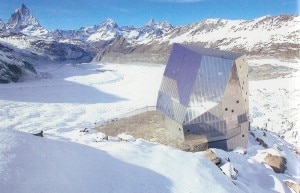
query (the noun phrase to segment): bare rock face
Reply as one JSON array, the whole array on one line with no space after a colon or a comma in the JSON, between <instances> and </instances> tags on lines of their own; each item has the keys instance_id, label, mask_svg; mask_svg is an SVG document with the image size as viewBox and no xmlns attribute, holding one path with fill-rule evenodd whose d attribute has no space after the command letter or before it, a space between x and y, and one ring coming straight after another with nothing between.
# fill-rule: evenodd
<instances>
[{"instance_id":1,"label":"bare rock face","mask_svg":"<svg viewBox=\"0 0 300 193\"><path fill-rule=\"evenodd\" d=\"M13 48L4 44L0 44L0 84L3 83L16 82L24 75L29 75L34 77L37 73L34 68L32 64L25 60L20 59L15 53Z\"/></svg>"},{"instance_id":2,"label":"bare rock face","mask_svg":"<svg viewBox=\"0 0 300 193\"><path fill-rule=\"evenodd\" d=\"M300 185L295 182L291 180L286 180L284 181L286 185L297 193L300 193Z\"/></svg>"},{"instance_id":3,"label":"bare rock face","mask_svg":"<svg viewBox=\"0 0 300 193\"><path fill-rule=\"evenodd\" d=\"M163 64L167 62L167 59L171 50L171 45L167 44L168 43L160 44L157 42L153 42L150 44L141 44L133 45L128 42L123 36L119 36L113 43L108 46L102 51L97 54L93 61L98 62L96 61L100 61L103 63L154 63Z\"/></svg>"},{"instance_id":4,"label":"bare rock face","mask_svg":"<svg viewBox=\"0 0 300 193\"><path fill-rule=\"evenodd\" d=\"M211 161L215 164L217 165L220 164L221 161L217 156L211 149L208 149L200 153L202 154L202 155Z\"/></svg>"},{"instance_id":5,"label":"bare rock face","mask_svg":"<svg viewBox=\"0 0 300 193\"><path fill-rule=\"evenodd\" d=\"M279 156L273 155L268 153L268 154L264 159L264 160L268 166L269 165L274 171L274 172L279 173L284 173L284 172L286 169L286 158Z\"/></svg>"},{"instance_id":6,"label":"bare rock face","mask_svg":"<svg viewBox=\"0 0 300 193\"><path fill-rule=\"evenodd\" d=\"M257 137L256 140L256 141L260 143L258 144L264 147L264 148L268 148L268 146L262 139Z\"/></svg>"}]
</instances>

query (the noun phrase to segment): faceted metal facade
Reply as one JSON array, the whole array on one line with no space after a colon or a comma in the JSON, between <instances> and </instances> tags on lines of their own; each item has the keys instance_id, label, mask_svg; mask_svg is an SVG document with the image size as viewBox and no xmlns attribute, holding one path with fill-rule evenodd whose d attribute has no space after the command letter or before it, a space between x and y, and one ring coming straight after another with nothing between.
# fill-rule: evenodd
<instances>
[{"instance_id":1,"label":"faceted metal facade","mask_svg":"<svg viewBox=\"0 0 300 193\"><path fill-rule=\"evenodd\" d=\"M169 120L176 122L179 128L168 128L173 132L182 135L183 140L189 134L206 136L210 147L217 147L227 150L231 150L238 146L246 147L248 139L248 129L249 125L248 118L249 109L248 98L248 66L244 55L236 53L192 46L185 46L178 44L174 44L165 70L158 96L157 105L157 109L167 116ZM174 127L174 124L166 124L166 128L170 126Z\"/></svg>"}]
</instances>

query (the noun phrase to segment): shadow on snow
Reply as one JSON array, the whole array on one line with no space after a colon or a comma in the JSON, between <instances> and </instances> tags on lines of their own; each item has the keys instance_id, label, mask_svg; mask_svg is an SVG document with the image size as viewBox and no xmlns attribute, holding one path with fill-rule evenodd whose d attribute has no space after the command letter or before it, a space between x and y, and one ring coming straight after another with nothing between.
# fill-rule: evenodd
<instances>
[{"instance_id":1,"label":"shadow on snow","mask_svg":"<svg viewBox=\"0 0 300 193\"><path fill-rule=\"evenodd\" d=\"M4 85L0 85L0 100L4 100L26 102L49 103L79 103L84 104L107 103L111 103L123 100L127 100L117 96L107 93L88 85L81 84L74 82L65 80L70 77L91 75L94 74L99 74L99 76L104 73L108 72L111 70L100 69L104 66L98 66L91 64L87 64L83 65L55 65L49 68L45 67L47 71L42 74L48 74L48 79L42 79L35 81L30 81L10 84Z\"/></svg>"},{"instance_id":2,"label":"shadow on snow","mask_svg":"<svg viewBox=\"0 0 300 193\"><path fill-rule=\"evenodd\" d=\"M159 192L164 193L168 193L172 184L169 179L151 170L119 160L101 150L87 146L68 141L61 141L44 138L36 137L30 134L17 131L9 131L14 132L13 137L13 141L6 140L6 145L11 146L1 153L5 157L10 158L4 170L0 171L1 176L3 177L0 183L0 189L4 192L23 192L29 190L32 192L70 192L77 193L87 192L91 193L95 192L134 193L138 193L142 192L153 193Z\"/></svg>"}]
</instances>

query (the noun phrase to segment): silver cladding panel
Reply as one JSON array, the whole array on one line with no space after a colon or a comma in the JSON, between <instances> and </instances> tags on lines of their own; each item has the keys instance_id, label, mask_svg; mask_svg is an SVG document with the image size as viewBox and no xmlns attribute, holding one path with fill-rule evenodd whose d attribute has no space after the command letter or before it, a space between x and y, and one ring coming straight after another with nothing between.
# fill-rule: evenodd
<instances>
[{"instance_id":1,"label":"silver cladding panel","mask_svg":"<svg viewBox=\"0 0 300 193\"><path fill-rule=\"evenodd\" d=\"M248 120L249 105L248 100L248 66L244 56L240 57L240 54L205 49L187 48L178 44L174 44L164 75L157 102L157 109L169 117L183 126L183 135L192 134L206 135L210 142L224 140L227 145L222 148L227 150L239 146L246 147L248 138L247 132L249 123Z\"/></svg>"},{"instance_id":2,"label":"silver cladding panel","mask_svg":"<svg viewBox=\"0 0 300 193\"><path fill-rule=\"evenodd\" d=\"M198 54L195 52L191 51L186 48L179 45L174 45L165 71L163 76L175 80L178 91L178 98L176 98L182 105L187 106L189 102L191 93L196 79L198 70L200 66L202 56Z\"/></svg>"},{"instance_id":3,"label":"silver cladding panel","mask_svg":"<svg viewBox=\"0 0 300 193\"><path fill-rule=\"evenodd\" d=\"M218 58L206 56L202 57L201 65L198 71L197 77L194 88L192 93L191 100L189 106L192 107L201 106L201 102L202 103L206 101L220 102L224 92L224 90L227 84L232 66L233 62L232 60Z\"/></svg>"}]
</instances>

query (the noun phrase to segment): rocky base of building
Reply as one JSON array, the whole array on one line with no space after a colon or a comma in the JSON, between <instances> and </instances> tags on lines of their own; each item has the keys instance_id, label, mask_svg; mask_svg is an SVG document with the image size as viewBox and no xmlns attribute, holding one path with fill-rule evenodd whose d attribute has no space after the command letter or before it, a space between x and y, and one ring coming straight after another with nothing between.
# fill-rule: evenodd
<instances>
[{"instance_id":1,"label":"rocky base of building","mask_svg":"<svg viewBox=\"0 0 300 193\"><path fill-rule=\"evenodd\" d=\"M115 119L112 121L96 128L95 129L103 133L108 136L117 136L120 134L125 134L133 136L135 138L141 138L153 142L155 142L169 146L185 151L195 152L202 151L208 149L207 139L202 136L198 135L188 135L185 139L181 138L164 127L164 118L163 114L155 110L144 112L134 115L118 119Z\"/></svg>"}]
</instances>

